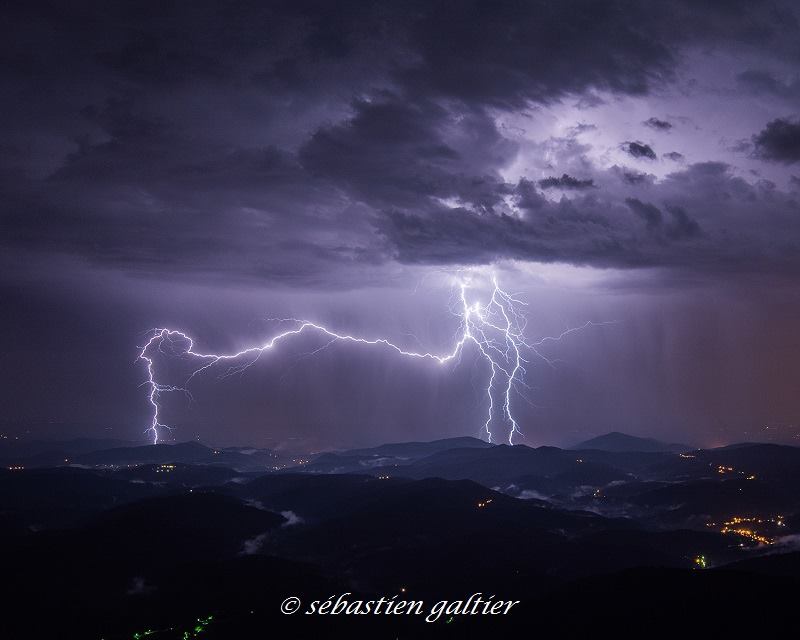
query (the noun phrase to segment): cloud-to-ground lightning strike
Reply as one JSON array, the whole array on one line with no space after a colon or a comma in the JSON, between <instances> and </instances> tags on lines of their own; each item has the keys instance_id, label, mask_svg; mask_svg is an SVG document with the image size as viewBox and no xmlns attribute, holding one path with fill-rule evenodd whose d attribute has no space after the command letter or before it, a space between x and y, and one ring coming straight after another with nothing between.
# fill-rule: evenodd
<instances>
[{"instance_id":1,"label":"cloud-to-ground lightning strike","mask_svg":"<svg viewBox=\"0 0 800 640\"><path fill-rule=\"evenodd\" d=\"M458 286L458 301L452 312L460 319L454 345L451 351L441 354L406 350L384 338L369 339L337 332L317 323L290 318L285 320L295 323L294 327L276 335L266 342L231 354L203 353L195 350L193 339L182 331L164 328L154 329L151 336L138 355L138 359L146 362L147 378L144 385L149 387L148 399L152 407L152 419L147 431L158 444L162 430L172 428L160 420L160 398L163 393L178 392L191 396L188 386L195 377L222 362L233 363L221 376L242 372L254 364L262 354L287 338L309 332L316 332L331 339L325 345L317 349L315 353L337 342L345 342L384 347L406 357L433 361L443 365L460 357L467 343L473 343L490 368L490 375L486 387L488 402L487 416L480 433L492 442L492 426L500 418L508 427L508 442L513 445L514 435L522 435L512 410L512 391L518 390L516 385L524 385L525 365L528 361L523 355L529 353L552 365L552 361L538 350L545 342L557 342L567 335L590 326L604 323L587 322L581 326L568 329L557 336L550 336L531 342L525 336L527 319L520 309L528 304L499 287L497 281L493 276L491 295L486 303L468 301L469 282L461 280ZM165 355L175 355L174 343L177 339L185 346L178 355L194 358L203 363L192 371L182 386L162 384L156 378L153 349ZM165 351L165 345L169 346L170 352ZM244 364L235 365L244 359Z\"/></svg>"}]
</instances>

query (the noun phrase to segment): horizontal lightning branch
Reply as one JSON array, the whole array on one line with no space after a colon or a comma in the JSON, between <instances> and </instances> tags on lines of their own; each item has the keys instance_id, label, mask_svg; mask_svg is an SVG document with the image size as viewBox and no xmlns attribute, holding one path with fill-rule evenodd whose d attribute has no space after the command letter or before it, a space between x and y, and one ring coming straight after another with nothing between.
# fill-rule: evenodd
<instances>
[{"instance_id":1,"label":"horizontal lightning branch","mask_svg":"<svg viewBox=\"0 0 800 640\"><path fill-rule=\"evenodd\" d=\"M522 384L527 361L523 354L531 354L552 366L553 362L537 349L547 342L557 342L569 334L599 323L588 322L580 326L568 329L557 336L550 336L530 343L524 335L526 319L520 308L528 305L499 287L495 278L488 303L468 302L467 295L468 285L462 281L459 286L459 301L453 312L460 320L455 342L451 351L441 354L406 350L384 338L369 339L337 332L317 323L294 319L285 319L295 323L295 327L274 336L267 342L229 354L203 353L195 350L192 338L182 331L163 328L155 329L137 357L146 364L147 378L144 384L149 388L148 399L152 407L152 420L146 431L151 435L154 444L159 442L161 431L172 428L161 421L161 396L166 393L180 392L192 398L188 386L196 376L221 363L231 363L221 377L243 372L254 364L262 354L286 339L305 333L313 332L329 338L327 344L312 353L316 353L337 342L341 342L383 347L402 356L444 364L456 360L468 343L474 344L491 369L485 389L488 400L487 416L481 431L488 441L492 441L492 425L499 420L508 426L508 443L513 444L514 435L521 435L518 422L512 413L511 394L517 384ZM164 384L158 381L155 370L155 351L167 356L174 355L173 343L180 339L185 346L180 355L196 359L199 363L181 386Z\"/></svg>"}]
</instances>

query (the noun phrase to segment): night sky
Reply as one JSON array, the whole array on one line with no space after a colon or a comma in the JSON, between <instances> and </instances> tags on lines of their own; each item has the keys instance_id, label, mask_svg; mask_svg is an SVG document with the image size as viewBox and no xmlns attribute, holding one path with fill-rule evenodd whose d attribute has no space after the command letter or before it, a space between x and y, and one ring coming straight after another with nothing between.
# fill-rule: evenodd
<instances>
[{"instance_id":1,"label":"night sky","mask_svg":"<svg viewBox=\"0 0 800 640\"><path fill-rule=\"evenodd\" d=\"M628 2L292 2L13 3L2 22L0 259L2 432L63 439L88 434L142 441L149 419L144 366L135 360L152 327L184 328L204 350L236 350L275 334L274 317L302 317L368 337L384 336L409 347L447 351L458 322L449 312L454 278L464 273L493 274L526 302L532 339L591 321L606 322L546 348L556 366L533 360L515 406L526 445L567 444L612 430L705 446L755 439L798 443L800 424L800 9L795 2L702 1ZM486 368L472 353L451 368L400 359L385 350L336 345L309 357L324 341L309 335L282 346L240 377L199 381L193 403L174 395L163 406L175 439L227 444L341 446L478 434L483 421Z\"/></svg>"}]
</instances>

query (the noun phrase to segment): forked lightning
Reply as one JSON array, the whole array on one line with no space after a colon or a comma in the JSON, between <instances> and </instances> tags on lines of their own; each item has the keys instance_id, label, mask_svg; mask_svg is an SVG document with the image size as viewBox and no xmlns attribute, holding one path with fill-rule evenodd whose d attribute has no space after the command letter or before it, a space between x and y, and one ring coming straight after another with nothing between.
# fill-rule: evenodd
<instances>
[{"instance_id":1,"label":"forked lightning","mask_svg":"<svg viewBox=\"0 0 800 640\"><path fill-rule=\"evenodd\" d=\"M501 289L493 276L490 296L487 302L469 300L470 285L463 279L458 284L458 302L453 311L460 319L452 350L442 354L406 350L385 338L365 338L337 332L314 322L292 319L293 328L276 335L264 343L229 354L204 353L195 350L193 340L183 331L164 328L155 329L137 357L146 363L148 377L144 384L149 388L148 398L152 408L152 420L146 431L151 435L154 444L159 442L162 430L172 428L161 421L161 396L166 393L180 392L190 396L189 385L195 377L224 362L232 363L222 376L244 371L255 363L261 355L286 339L305 333L319 333L330 339L323 349L337 342L342 342L381 347L395 352L400 356L432 361L441 365L457 360L468 344L473 344L491 369L485 390L489 405L480 435L492 442L492 428L499 423L506 425L508 443L513 444L515 435L522 435L512 409L512 392L524 383L526 356L533 355L552 365L552 361L538 350L544 343L559 340L571 333L599 323L588 322L579 327L570 328L560 334L531 342L525 336L526 318L520 309L528 304ZM177 340L183 346L178 355L195 359L199 364L180 387L158 382L155 368L154 351L169 355L177 354L174 347Z\"/></svg>"}]
</instances>

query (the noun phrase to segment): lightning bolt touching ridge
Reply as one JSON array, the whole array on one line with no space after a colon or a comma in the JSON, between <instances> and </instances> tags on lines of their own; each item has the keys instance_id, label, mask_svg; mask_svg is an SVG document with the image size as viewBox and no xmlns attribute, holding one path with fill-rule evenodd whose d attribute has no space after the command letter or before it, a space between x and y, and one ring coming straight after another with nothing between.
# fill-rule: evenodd
<instances>
[{"instance_id":1,"label":"lightning bolt touching ridge","mask_svg":"<svg viewBox=\"0 0 800 640\"><path fill-rule=\"evenodd\" d=\"M154 445L159 442L161 430L170 430L170 426L160 421L160 399L163 394L177 392L193 398L188 388L194 378L221 363L230 363L220 378L243 372L256 363L262 354L288 338L313 331L330 339L327 343L308 355L313 355L337 342L344 342L383 347L405 357L431 361L441 365L457 360L467 344L473 344L491 369L485 389L488 400L487 417L480 432L491 442L493 424L499 420L508 426L508 444L513 444L514 436L523 434L512 411L512 391L518 391L517 385L527 386L523 380L529 353L553 366L554 362L538 350L546 342L557 342L574 332L596 325L612 324L608 322L587 322L580 326L567 329L557 336L550 336L531 342L525 336L527 319L520 309L528 304L500 288L496 279L492 276L492 289L488 302L469 302L468 297L469 283L463 280L458 283L458 301L451 310L460 320L454 345L450 351L442 354L404 349L385 338L370 339L337 332L317 323L291 318L281 320L294 323L294 327L274 336L266 342L229 354L203 353L195 350L193 339L183 331L164 328L153 329L151 337L142 348L137 359L146 363L147 379L142 385L149 388L148 399L152 409L152 420L146 431L152 436ZM165 356L178 356L196 359L199 363L181 386L162 384L156 379L154 350ZM182 346L176 351L175 344L178 340Z\"/></svg>"}]
</instances>

